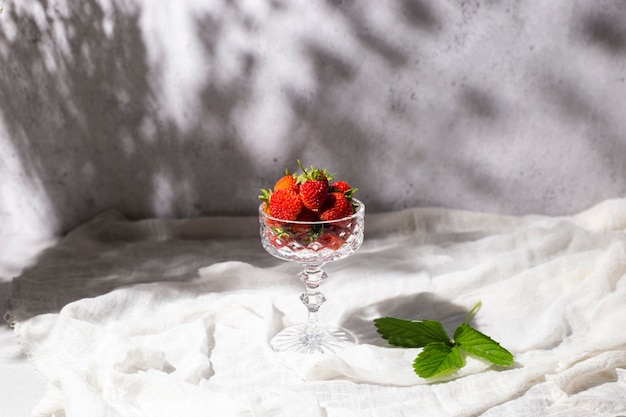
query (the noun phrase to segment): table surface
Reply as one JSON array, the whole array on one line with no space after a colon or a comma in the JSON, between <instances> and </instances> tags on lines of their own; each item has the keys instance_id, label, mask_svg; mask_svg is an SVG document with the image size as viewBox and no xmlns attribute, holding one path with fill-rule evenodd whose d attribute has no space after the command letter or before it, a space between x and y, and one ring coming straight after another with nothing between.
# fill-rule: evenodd
<instances>
[{"instance_id":1,"label":"table surface","mask_svg":"<svg viewBox=\"0 0 626 417\"><path fill-rule=\"evenodd\" d=\"M609 200L573 217L509 216L431 208L417 208L394 213L366 215L366 240L356 255L326 266L329 277L320 287L328 299L320 311L321 321L348 328L358 335L360 344L331 355L297 355L272 352L267 341L282 328L304 320L305 311L297 297L303 289L297 277L298 265L273 259L260 247L257 218L217 218L129 221L120 212L106 212L75 230L45 251L15 279L9 304L11 321L38 374L22 374L21 381L35 385L23 398L40 397L33 415L148 415L293 416L380 416L422 413L432 416L518 416L535 409L538 415L626 416L626 337L622 328L626 318L626 200ZM440 320L450 334L477 301L483 304L471 323L515 354L515 366L500 369L469 355L464 369L436 380L424 380L413 373L411 363L421 349L391 348L377 333L372 319L383 316ZM48 382L42 395L41 378Z\"/></svg>"}]
</instances>

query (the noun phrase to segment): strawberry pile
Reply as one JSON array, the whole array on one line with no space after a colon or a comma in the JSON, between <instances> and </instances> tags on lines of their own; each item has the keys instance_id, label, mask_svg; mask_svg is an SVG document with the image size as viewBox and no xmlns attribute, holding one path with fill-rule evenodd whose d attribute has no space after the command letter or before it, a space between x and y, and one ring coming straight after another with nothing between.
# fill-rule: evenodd
<instances>
[{"instance_id":1,"label":"strawberry pile","mask_svg":"<svg viewBox=\"0 0 626 417\"><path fill-rule=\"evenodd\" d=\"M333 176L312 166L307 171L298 160L302 174L293 174L288 171L277 181L272 189L262 189L259 197L263 202L263 212L274 219L265 218L267 239L274 248L291 247L305 248L316 251L327 249L335 251L341 248L352 233L355 226L352 221L336 221L354 215L357 206L352 197L356 190L343 181L333 181ZM292 247L293 242L299 244Z\"/></svg>"},{"instance_id":2,"label":"strawberry pile","mask_svg":"<svg viewBox=\"0 0 626 417\"><path fill-rule=\"evenodd\" d=\"M261 189L260 199L264 202L263 209L266 214L277 219L289 221L324 222L345 218L354 214L355 210L352 200L352 196L356 190L352 188L344 181L333 181L333 175L327 173L326 169L320 170L312 166L307 171L298 159L298 165L303 172L298 175L292 174L286 169L285 175L276 182L273 189Z\"/></svg>"}]
</instances>

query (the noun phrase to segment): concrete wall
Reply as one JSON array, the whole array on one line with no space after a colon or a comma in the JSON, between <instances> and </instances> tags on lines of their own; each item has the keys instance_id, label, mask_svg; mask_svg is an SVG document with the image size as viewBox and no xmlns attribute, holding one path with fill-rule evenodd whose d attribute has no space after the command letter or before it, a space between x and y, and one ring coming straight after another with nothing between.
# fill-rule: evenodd
<instances>
[{"instance_id":1,"label":"concrete wall","mask_svg":"<svg viewBox=\"0 0 626 417\"><path fill-rule=\"evenodd\" d=\"M175 0L4 0L0 23L0 233L64 232L106 208L118 208L133 218L156 216L179 217L220 214L255 215L259 187L268 187L286 168L297 169L296 160L328 168L355 185L371 211L394 210L422 204L496 212L562 214L578 211L607 198L626 194L626 2L619 0L474 0Z\"/></svg>"}]
</instances>

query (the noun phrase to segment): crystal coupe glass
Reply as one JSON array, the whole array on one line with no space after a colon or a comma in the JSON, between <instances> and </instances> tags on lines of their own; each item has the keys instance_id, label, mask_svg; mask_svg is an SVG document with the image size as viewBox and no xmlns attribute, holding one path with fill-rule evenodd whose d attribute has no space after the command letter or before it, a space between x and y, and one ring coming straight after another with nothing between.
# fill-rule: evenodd
<instances>
[{"instance_id":1,"label":"crystal coupe glass","mask_svg":"<svg viewBox=\"0 0 626 417\"><path fill-rule=\"evenodd\" d=\"M352 198L356 209L354 214L346 218L330 221L305 222L301 221L287 221L274 218L265 213L261 204L259 208L260 232L262 245L267 252L282 260L298 263L303 266L299 276L307 289L301 294L300 299L309 312L306 323L285 328L271 340L271 346L276 351L290 351L302 353L333 353L356 342L356 337L349 331L342 328L321 326L318 321L318 309L327 300L318 288L320 284L328 276L322 269L326 263L346 258L358 250L364 239L364 218L365 206L361 201Z\"/></svg>"}]
</instances>

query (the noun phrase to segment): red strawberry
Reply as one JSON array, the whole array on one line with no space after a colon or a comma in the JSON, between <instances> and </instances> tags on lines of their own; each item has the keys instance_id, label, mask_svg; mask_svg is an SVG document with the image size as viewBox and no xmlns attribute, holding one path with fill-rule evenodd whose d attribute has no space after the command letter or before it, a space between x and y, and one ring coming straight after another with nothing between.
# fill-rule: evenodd
<instances>
[{"instance_id":1,"label":"red strawberry","mask_svg":"<svg viewBox=\"0 0 626 417\"><path fill-rule=\"evenodd\" d=\"M315 222L320 221L318 213L315 212L305 207L303 207L301 211L296 220L298 221L311 222Z\"/></svg>"},{"instance_id":2,"label":"red strawberry","mask_svg":"<svg viewBox=\"0 0 626 417\"><path fill-rule=\"evenodd\" d=\"M351 216L354 213L354 209L349 199L341 192L331 192L327 197L322 207L319 212L319 218L323 221L328 221L340 219Z\"/></svg>"},{"instance_id":3,"label":"red strawberry","mask_svg":"<svg viewBox=\"0 0 626 417\"><path fill-rule=\"evenodd\" d=\"M318 214L310 210L303 206L301 211L297 217L295 221L302 222L317 222L320 220ZM291 224L291 231L297 235L301 235L310 234L311 231L315 229L315 225L305 224Z\"/></svg>"},{"instance_id":4,"label":"red strawberry","mask_svg":"<svg viewBox=\"0 0 626 417\"><path fill-rule=\"evenodd\" d=\"M271 194L269 201L269 212L270 216L283 220L295 220L302 210L302 204L297 193L291 190L279 189Z\"/></svg>"},{"instance_id":5,"label":"red strawberry","mask_svg":"<svg viewBox=\"0 0 626 417\"><path fill-rule=\"evenodd\" d=\"M315 169L312 165L310 170L307 171L298 159L298 163L303 172L297 178L297 184L299 184L299 196L304 206L309 209L315 211L319 210L327 197L329 188L329 180L332 180L332 176L326 173L326 170Z\"/></svg>"},{"instance_id":6,"label":"red strawberry","mask_svg":"<svg viewBox=\"0 0 626 417\"><path fill-rule=\"evenodd\" d=\"M325 248L333 250L338 250L345 242L345 240L336 235L332 233L326 232L320 236L316 241L321 244Z\"/></svg>"},{"instance_id":7,"label":"red strawberry","mask_svg":"<svg viewBox=\"0 0 626 417\"><path fill-rule=\"evenodd\" d=\"M296 181L296 176L292 174L287 170L284 176L277 181L274 186L274 191L281 189L286 189L298 192L298 189Z\"/></svg>"},{"instance_id":8,"label":"red strawberry","mask_svg":"<svg viewBox=\"0 0 626 417\"><path fill-rule=\"evenodd\" d=\"M330 188L330 192L341 192L347 197L349 201L352 201L352 198L354 194L357 190L356 188L352 188L349 184L343 181L337 181L332 184Z\"/></svg>"},{"instance_id":9,"label":"red strawberry","mask_svg":"<svg viewBox=\"0 0 626 417\"><path fill-rule=\"evenodd\" d=\"M328 182L321 180L308 180L300 185L299 195L304 206L312 210L318 210L320 209L328 194Z\"/></svg>"},{"instance_id":10,"label":"red strawberry","mask_svg":"<svg viewBox=\"0 0 626 417\"><path fill-rule=\"evenodd\" d=\"M344 193L350 190L351 190L351 188L349 184L344 181L335 181L331 186L331 191L335 191Z\"/></svg>"}]
</instances>

